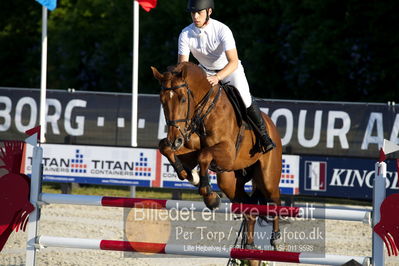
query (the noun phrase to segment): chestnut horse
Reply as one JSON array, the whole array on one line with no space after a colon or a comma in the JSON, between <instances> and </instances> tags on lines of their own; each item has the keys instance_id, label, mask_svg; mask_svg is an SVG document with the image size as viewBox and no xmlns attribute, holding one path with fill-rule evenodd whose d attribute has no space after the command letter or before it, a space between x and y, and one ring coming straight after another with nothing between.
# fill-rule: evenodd
<instances>
[{"instance_id":1,"label":"chestnut horse","mask_svg":"<svg viewBox=\"0 0 399 266\"><path fill-rule=\"evenodd\" d=\"M213 192L209 183L208 168L217 173L217 182L220 189L232 202L247 203L254 203L244 189L244 185L251 179L255 190L254 194L261 194L263 198L280 206L280 192L279 187L282 165L282 148L280 136L269 116L262 114L270 136L276 145L274 149L264 154L256 147L257 139L253 131L239 126L234 109L225 92L219 84L212 88L206 78L206 73L198 66L192 63L185 62L169 68L169 71L162 74L152 66L153 75L161 84L160 98L168 128L167 137L160 141L159 148L161 153L168 158L180 179L193 180L192 170L199 164L199 194L203 196L205 204L211 209L218 207L220 202L218 194ZM253 245L253 236L255 221L254 216L246 216L247 224L247 245ZM279 225L277 216L273 222L272 245L274 239L278 238Z\"/></svg>"}]
</instances>

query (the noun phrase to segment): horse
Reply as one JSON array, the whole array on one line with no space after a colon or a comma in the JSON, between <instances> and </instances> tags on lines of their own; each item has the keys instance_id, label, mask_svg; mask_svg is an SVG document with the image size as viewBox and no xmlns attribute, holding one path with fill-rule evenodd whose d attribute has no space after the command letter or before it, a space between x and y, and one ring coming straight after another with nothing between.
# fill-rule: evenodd
<instances>
[{"instance_id":1,"label":"horse","mask_svg":"<svg viewBox=\"0 0 399 266\"><path fill-rule=\"evenodd\" d=\"M162 105L167 126L167 137L159 142L159 150L169 161L174 168L180 180L194 181L193 170L199 164L199 177L198 190L208 208L212 209L218 207L220 203L219 195L213 191L209 183L208 169L217 173L217 183L221 191L228 197L231 202L244 203L253 203L253 197L247 194L244 188L245 183L252 179L253 189L253 195L260 195L264 199L272 202L277 205L281 204L279 185L282 167L282 148L281 139L276 127L268 115L262 114L270 136L276 145L274 149L266 153L257 148L257 140L256 133L244 125L240 126L233 106L221 84L212 87L206 79L206 73L198 66L189 62L184 62L168 67L168 71L162 74L154 67L152 67L153 76L158 80L161 86L160 99ZM246 246L250 247L254 245L253 236L256 218L250 215L246 215L247 234L246 239ZM271 238L271 242L274 247L280 234L278 216L273 221L273 232Z\"/></svg>"}]
</instances>

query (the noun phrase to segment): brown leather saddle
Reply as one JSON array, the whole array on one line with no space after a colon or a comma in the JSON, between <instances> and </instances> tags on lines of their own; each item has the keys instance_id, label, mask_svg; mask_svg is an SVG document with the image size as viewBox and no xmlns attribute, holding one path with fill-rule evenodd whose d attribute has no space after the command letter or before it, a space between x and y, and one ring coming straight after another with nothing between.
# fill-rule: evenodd
<instances>
[{"instance_id":1,"label":"brown leather saddle","mask_svg":"<svg viewBox=\"0 0 399 266\"><path fill-rule=\"evenodd\" d=\"M256 144L254 146L255 150L252 152L261 151L261 145L259 140L259 136L260 132L256 125L247 115L246 108L238 90L233 86L226 83L221 85L232 105L236 116L237 124L240 128L240 130L236 140L236 152L238 153L245 131L246 130L253 130L257 138Z\"/></svg>"}]
</instances>

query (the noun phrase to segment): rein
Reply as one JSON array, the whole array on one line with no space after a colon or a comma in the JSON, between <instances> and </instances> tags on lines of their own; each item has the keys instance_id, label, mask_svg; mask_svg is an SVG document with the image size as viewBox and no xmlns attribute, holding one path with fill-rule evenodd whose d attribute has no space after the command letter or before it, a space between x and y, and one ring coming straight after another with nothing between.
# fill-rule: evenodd
<instances>
[{"instance_id":1,"label":"rein","mask_svg":"<svg viewBox=\"0 0 399 266\"><path fill-rule=\"evenodd\" d=\"M206 132L205 128L204 121L207 116L215 106L221 94L222 88L223 87L219 86L218 90L213 100L206 111L204 113L204 110L214 90L213 86L204 97L198 104L199 108L196 108L196 110L193 117L192 122L190 125L190 132L194 132L198 134L200 136L206 136Z\"/></svg>"},{"instance_id":2,"label":"rein","mask_svg":"<svg viewBox=\"0 0 399 266\"><path fill-rule=\"evenodd\" d=\"M200 136L206 136L206 132L205 128L204 121L207 115L211 112L220 96L222 89L220 85L217 92L217 93L209 106L206 111L204 111L206 106L209 101L214 90L213 86L195 107L194 114L192 119L190 119L190 108L191 104L190 99L193 95L187 83L185 83L180 85L171 87L167 87L161 86L161 90L175 90L183 87L187 87L188 101L188 105L187 114L185 119L170 120L166 118L166 125L176 127L184 137L186 142L189 142L190 138L193 133L196 133ZM176 124L180 122L185 122L185 126L184 131Z\"/></svg>"}]
</instances>

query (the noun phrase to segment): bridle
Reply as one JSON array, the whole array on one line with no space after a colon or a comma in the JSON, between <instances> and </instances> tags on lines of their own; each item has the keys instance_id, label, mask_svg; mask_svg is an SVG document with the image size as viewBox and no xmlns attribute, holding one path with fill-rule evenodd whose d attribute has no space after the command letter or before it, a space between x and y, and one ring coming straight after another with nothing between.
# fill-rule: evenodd
<instances>
[{"instance_id":1,"label":"bridle","mask_svg":"<svg viewBox=\"0 0 399 266\"><path fill-rule=\"evenodd\" d=\"M191 107L190 100L191 96L192 98L192 93L187 83L185 83L176 86L168 87L161 86L161 90L169 91L173 91L180 88L186 87L187 89L188 101L187 99L188 106L186 118L185 119L169 120L165 115L166 123L169 127L170 126L176 127L180 132L187 142L189 141L191 134L186 130L190 127L188 125L190 122L190 105ZM184 133L179 126L176 124L181 122L185 122L185 124Z\"/></svg>"},{"instance_id":2,"label":"bridle","mask_svg":"<svg viewBox=\"0 0 399 266\"><path fill-rule=\"evenodd\" d=\"M212 103L211 103L206 111L204 109L210 98L214 90L213 86L195 107L194 114L192 119L190 119L190 108L191 104L190 98L193 97L193 94L189 87L188 83L183 83L183 84L171 87L167 87L161 86L161 90L173 91L180 88L186 87L187 91L188 98L187 103L188 105L186 118L182 119L170 120L165 116L167 126L171 126L176 127L184 138L185 142L189 142L190 138L193 133L196 133L200 136L206 136L206 132L204 122L204 120L206 117L214 107L220 95L222 90L222 86L219 86L217 93L213 99ZM185 122L185 126L183 130L177 124L178 123Z\"/></svg>"}]
</instances>

